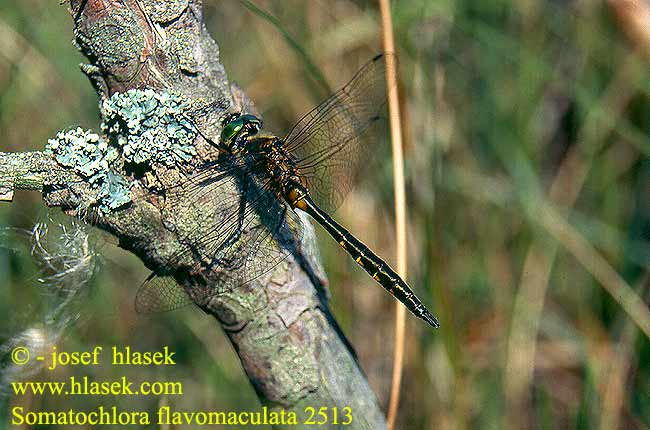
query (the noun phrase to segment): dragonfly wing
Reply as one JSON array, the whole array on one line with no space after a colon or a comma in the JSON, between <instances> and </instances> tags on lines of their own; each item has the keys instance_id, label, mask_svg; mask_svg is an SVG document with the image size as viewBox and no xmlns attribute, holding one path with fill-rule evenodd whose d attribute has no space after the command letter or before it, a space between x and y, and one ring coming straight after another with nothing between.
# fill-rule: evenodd
<instances>
[{"instance_id":1,"label":"dragonfly wing","mask_svg":"<svg viewBox=\"0 0 650 430\"><path fill-rule=\"evenodd\" d=\"M170 276L158 276L153 272L143 283L136 293L135 304L136 313L147 314L160 313L177 309L193 303L189 296L181 286Z\"/></svg>"},{"instance_id":2,"label":"dragonfly wing","mask_svg":"<svg viewBox=\"0 0 650 430\"><path fill-rule=\"evenodd\" d=\"M210 248L210 254L214 256L212 264L229 276L222 281L222 288L231 289L251 281L269 272L289 256L298 252L303 234L303 225L296 214L268 188L266 180L258 181L251 180L244 194L245 207L242 214L237 215L240 221L236 223L229 220L230 229L225 232L216 230L209 233L200 241ZM238 238L234 241L228 242L228 246L208 244L225 243L217 238L224 235Z\"/></svg>"},{"instance_id":3,"label":"dragonfly wing","mask_svg":"<svg viewBox=\"0 0 650 430\"><path fill-rule=\"evenodd\" d=\"M385 108L387 98L385 79L385 55L379 55L363 66L347 84L303 117L294 127L284 140L290 153L296 157L299 172L306 180L310 191L321 206L329 210L336 209L342 202L358 178L361 168L371 157L372 145L367 144L371 139L371 131L376 131L376 126Z\"/></svg>"},{"instance_id":4,"label":"dragonfly wing","mask_svg":"<svg viewBox=\"0 0 650 430\"><path fill-rule=\"evenodd\" d=\"M153 272L143 283L136 293L135 304L135 309L137 313L144 314L154 314L172 311L182 308L191 304L202 304L207 303L210 298L216 295L215 290L204 285L200 285L194 286L188 291L179 284L173 276L158 276ZM227 274L223 274L220 278L219 285L233 285L233 279ZM224 289L220 287L216 291L221 291Z\"/></svg>"},{"instance_id":5,"label":"dragonfly wing","mask_svg":"<svg viewBox=\"0 0 650 430\"><path fill-rule=\"evenodd\" d=\"M246 256L244 264L244 281L248 282L269 272L291 255L296 255L300 252L302 239L304 232L304 227L298 215L283 202L270 193L266 193L257 199L254 210L261 221L262 228L258 230L258 235L250 251Z\"/></svg>"},{"instance_id":6,"label":"dragonfly wing","mask_svg":"<svg viewBox=\"0 0 650 430\"><path fill-rule=\"evenodd\" d=\"M176 283L173 277L150 277L139 290L136 297L136 307L139 312L152 313L176 309L190 303L204 303L213 296L233 289L269 272L298 248L302 234L302 225L299 219L268 187L268 181L257 179L254 173L243 166L238 174L234 169L228 169L227 174L217 169L201 171L193 178L187 181L185 189L177 187L166 198L163 214L175 219L174 226L189 226L184 230L177 231L180 240L189 246L174 254L169 263L172 268L177 268L185 262L200 259L204 268L210 269L221 278L208 290L199 285L190 287L187 291ZM209 202L219 202L215 210ZM200 217L190 221L187 217Z\"/></svg>"}]
</instances>

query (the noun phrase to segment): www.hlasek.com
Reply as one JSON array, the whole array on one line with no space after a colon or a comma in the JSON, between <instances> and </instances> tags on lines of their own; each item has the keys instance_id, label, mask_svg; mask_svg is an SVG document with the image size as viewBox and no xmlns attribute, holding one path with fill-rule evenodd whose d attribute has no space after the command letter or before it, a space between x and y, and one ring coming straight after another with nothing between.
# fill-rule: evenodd
<instances>
[{"instance_id":1,"label":"www.hlasek.com","mask_svg":"<svg viewBox=\"0 0 650 430\"><path fill-rule=\"evenodd\" d=\"M99 381L93 380L87 376L79 377L71 376L65 381L17 381L10 384L15 395L81 396L86 395L96 396L145 395L183 395L182 382L152 382L146 381L137 383L129 381L125 376L113 381ZM168 347L164 347L162 351L152 352L144 352L134 351L129 347L120 348L113 346L110 351L110 364L116 366L170 366L175 364L174 357L175 353L170 351ZM36 361L43 362L46 370L51 371L64 367L87 366L96 366L103 362L104 348L99 346L90 351L64 352L53 347L51 353L34 357ZM12 362L17 365L26 365L31 358L28 349L21 347L16 347L12 352Z\"/></svg>"},{"instance_id":2,"label":"www.hlasek.com","mask_svg":"<svg viewBox=\"0 0 650 430\"><path fill-rule=\"evenodd\" d=\"M14 426L36 426L47 425L70 426L191 426L245 426L247 430L259 425L288 426L304 425L314 428L323 429L329 426L351 426L353 422L351 407L305 407L300 413L264 407L261 411L178 411L169 406L162 406L154 412L121 410L114 406L108 407L100 406L92 411L80 411L69 409L54 411L34 411L20 405L12 406L10 423ZM10 384L16 397L51 396L64 398L68 396L178 396L183 395L183 387L181 382L160 381L135 383L124 377L111 381L97 381L85 376L79 377L71 376L64 381L15 381ZM162 351L152 352L133 351L130 347L119 348L115 346L107 350L99 346L90 351L68 352L58 351L55 346L50 353L33 357L27 348L17 347L12 350L11 358L13 363L18 366L27 364L32 360L43 362L45 370L52 371L66 367L85 366L94 366L105 363L117 366L166 366L175 365L174 354L165 346Z\"/></svg>"},{"instance_id":3,"label":"www.hlasek.com","mask_svg":"<svg viewBox=\"0 0 650 430\"><path fill-rule=\"evenodd\" d=\"M42 395L65 396L82 396L86 395L95 396L121 396L140 395L147 396L152 395L156 396L169 395L183 395L183 388L181 382L159 381L152 382L146 381L136 384L123 376L117 381L93 381L87 375L80 378L72 376L66 381L57 382L53 381L43 381L11 382L13 394L18 395Z\"/></svg>"}]
</instances>

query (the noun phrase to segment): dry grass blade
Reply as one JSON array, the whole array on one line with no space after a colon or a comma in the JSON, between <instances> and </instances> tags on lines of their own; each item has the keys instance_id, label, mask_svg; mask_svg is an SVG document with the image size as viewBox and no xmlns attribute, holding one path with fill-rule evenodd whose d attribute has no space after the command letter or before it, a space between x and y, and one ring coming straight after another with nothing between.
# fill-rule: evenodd
<instances>
[{"instance_id":1,"label":"dry grass blade","mask_svg":"<svg viewBox=\"0 0 650 430\"><path fill-rule=\"evenodd\" d=\"M395 56L394 40L389 0L379 0L382 20L383 43L387 64L387 81L391 136L393 160L393 173L396 220L397 272L404 280L406 277L407 262L406 241L406 212L404 168L402 145L402 133L400 115ZM400 303L396 301L395 340L392 383L388 409L388 429L394 429L399 403L399 397L403 366L405 329L405 309Z\"/></svg>"}]
</instances>

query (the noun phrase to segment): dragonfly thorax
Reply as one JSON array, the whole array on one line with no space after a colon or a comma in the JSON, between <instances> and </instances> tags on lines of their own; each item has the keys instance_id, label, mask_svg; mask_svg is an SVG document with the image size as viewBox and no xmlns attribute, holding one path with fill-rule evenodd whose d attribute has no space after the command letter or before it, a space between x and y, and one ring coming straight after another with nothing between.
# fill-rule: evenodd
<instances>
[{"instance_id":1,"label":"dragonfly thorax","mask_svg":"<svg viewBox=\"0 0 650 430\"><path fill-rule=\"evenodd\" d=\"M294 158L286 148L284 142L275 136L261 136L250 139L247 149L256 157L261 166L265 176L270 179L269 184L270 188L280 199L284 199L293 207L294 194L291 194L292 190L299 188L302 190L300 194L307 194L307 188L306 181L300 175Z\"/></svg>"},{"instance_id":2,"label":"dragonfly thorax","mask_svg":"<svg viewBox=\"0 0 650 430\"><path fill-rule=\"evenodd\" d=\"M287 150L283 141L275 136L257 136L262 126L262 120L252 115L234 115L225 125L221 134L221 143L230 154L246 154L256 160L255 164L261 167L265 175L269 180L268 184L271 189L280 199L284 199L293 207L308 194L306 183L300 176L294 159Z\"/></svg>"}]
</instances>

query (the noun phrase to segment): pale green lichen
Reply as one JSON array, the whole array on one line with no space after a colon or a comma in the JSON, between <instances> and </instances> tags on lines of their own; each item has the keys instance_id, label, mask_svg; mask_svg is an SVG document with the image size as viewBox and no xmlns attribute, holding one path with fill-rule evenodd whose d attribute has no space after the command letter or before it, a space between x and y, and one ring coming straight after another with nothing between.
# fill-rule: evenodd
<instances>
[{"instance_id":1,"label":"pale green lichen","mask_svg":"<svg viewBox=\"0 0 650 430\"><path fill-rule=\"evenodd\" d=\"M78 128L57 133L56 138L49 139L44 152L51 154L60 165L70 168L81 177L86 178L91 187L96 193L96 204L99 209L106 213L122 206L129 202L130 183L124 178L111 172L110 168L119 157L119 151L115 148L110 146L98 134Z\"/></svg>"},{"instance_id":2,"label":"pale green lichen","mask_svg":"<svg viewBox=\"0 0 650 430\"><path fill-rule=\"evenodd\" d=\"M129 194L132 183L127 180L121 175L113 173L109 169L106 173L106 178L100 191L100 198L103 203L100 207L105 213L119 208L131 202L131 198Z\"/></svg>"},{"instance_id":3,"label":"pale green lichen","mask_svg":"<svg viewBox=\"0 0 650 430\"><path fill-rule=\"evenodd\" d=\"M107 142L101 139L99 135L90 131L79 128L58 132L54 139L48 139L48 143L45 150L53 155L60 165L72 168L78 174L86 178L91 178L98 173L106 170L120 156L116 148L109 148Z\"/></svg>"},{"instance_id":4,"label":"pale green lichen","mask_svg":"<svg viewBox=\"0 0 650 430\"><path fill-rule=\"evenodd\" d=\"M157 162L169 166L189 160L197 154L193 143L196 136L195 128L185 113L189 107L188 102L180 96L167 92L158 93L148 89L146 90L129 90L128 92L115 94L102 104L103 121L102 129L120 149L125 161L139 165Z\"/></svg>"},{"instance_id":5,"label":"pale green lichen","mask_svg":"<svg viewBox=\"0 0 650 430\"><path fill-rule=\"evenodd\" d=\"M193 125L186 114L189 105L185 98L168 92L159 93L149 90L130 90L125 93L118 93L103 102L101 107L104 120L100 127L109 140L104 140L96 133L78 128L58 133L54 139L49 139L45 150L52 154L59 164L72 169L79 175L86 179L96 193L96 206L105 213L119 208L130 202L129 191L132 183L116 172L124 172L124 166L129 164L150 170L154 162L169 166L188 161L197 154L193 144L197 134Z\"/></svg>"}]
</instances>

